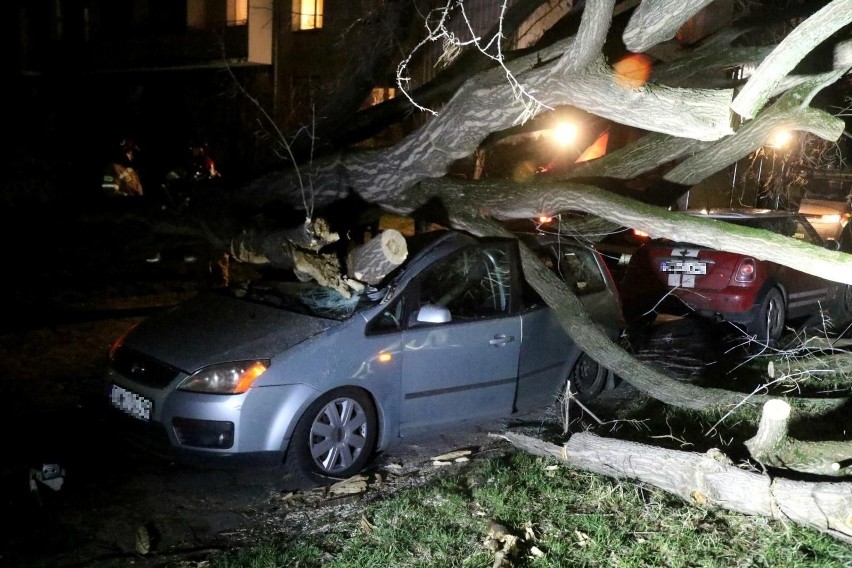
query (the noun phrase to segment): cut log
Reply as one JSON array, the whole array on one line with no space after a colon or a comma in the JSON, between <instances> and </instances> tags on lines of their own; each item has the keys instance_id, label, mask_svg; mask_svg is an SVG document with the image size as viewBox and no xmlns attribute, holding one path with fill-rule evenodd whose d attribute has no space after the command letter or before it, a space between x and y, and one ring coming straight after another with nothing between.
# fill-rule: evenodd
<instances>
[{"instance_id":1,"label":"cut log","mask_svg":"<svg viewBox=\"0 0 852 568\"><path fill-rule=\"evenodd\" d=\"M763 465L807 473L830 476L852 476L852 441L830 441L808 442L798 440L788 437L788 423L791 411L790 404L778 398L765 403L756 436L744 442L752 457Z\"/></svg>"},{"instance_id":2,"label":"cut log","mask_svg":"<svg viewBox=\"0 0 852 568\"><path fill-rule=\"evenodd\" d=\"M602 438L590 433L575 433L563 447L517 433L491 434L506 440L516 447L534 454L567 462L576 468L612 477L633 479L647 483L699 506L710 508L720 508L745 514L790 521L816 529L842 541L852 543L852 483L834 482L827 483L796 481L768 476L738 468L717 449L703 454L672 450L622 440Z\"/></svg>"},{"instance_id":3,"label":"cut log","mask_svg":"<svg viewBox=\"0 0 852 568\"><path fill-rule=\"evenodd\" d=\"M406 241L402 234L395 230L390 229L382 232L379 236L352 250L347 257L347 272L350 277L362 282L373 285L377 284L388 274L405 260L408 253Z\"/></svg>"},{"instance_id":4,"label":"cut log","mask_svg":"<svg viewBox=\"0 0 852 568\"><path fill-rule=\"evenodd\" d=\"M744 443L754 457L763 463L763 460L756 455L762 452L774 448L786 440L788 429L788 423L791 412L791 406L786 402L779 399L774 399L765 403L756 435Z\"/></svg>"}]
</instances>

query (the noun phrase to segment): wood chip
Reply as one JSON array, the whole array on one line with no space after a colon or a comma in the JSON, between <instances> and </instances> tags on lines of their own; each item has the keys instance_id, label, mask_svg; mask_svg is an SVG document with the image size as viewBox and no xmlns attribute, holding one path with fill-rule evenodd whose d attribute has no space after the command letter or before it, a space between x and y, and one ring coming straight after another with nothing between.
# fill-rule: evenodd
<instances>
[{"instance_id":1,"label":"wood chip","mask_svg":"<svg viewBox=\"0 0 852 568\"><path fill-rule=\"evenodd\" d=\"M328 493L335 496L339 495L354 494L364 492L366 491L368 486L367 481L367 477L363 475L357 475L334 484L328 488Z\"/></svg>"},{"instance_id":2,"label":"wood chip","mask_svg":"<svg viewBox=\"0 0 852 568\"><path fill-rule=\"evenodd\" d=\"M135 537L135 549L138 554L146 555L150 552L151 546L151 538L148 530L145 526L141 526L136 530Z\"/></svg>"},{"instance_id":3,"label":"wood chip","mask_svg":"<svg viewBox=\"0 0 852 568\"><path fill-rule=\"evenodd\" d=\"M458 450L430 458L434 461L450 461L467 456L472 454L472 450Z\"/></svg>"},{"instance_id":4,"label":"wood chip","mask_svg":"<svg viewBox=\"0 0 852 568\"><path fill-rule=\"evenodd\" d=\"M365 515L361 515L361 527L365 534L371 534L375 528L375 525L370 522Z\"/></svg>"}]
</instances>

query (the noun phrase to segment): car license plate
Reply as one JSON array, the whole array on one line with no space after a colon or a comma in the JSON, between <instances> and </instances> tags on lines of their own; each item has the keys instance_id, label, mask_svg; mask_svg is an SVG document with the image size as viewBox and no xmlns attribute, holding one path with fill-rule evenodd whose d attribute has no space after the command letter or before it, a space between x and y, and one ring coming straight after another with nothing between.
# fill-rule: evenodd
<instances>
[{"instance_id":1,"label":"car license plate","mask_svg":"<svg viewBox=\"0 0 852 568\"><path fill-rule=\"evenodd\" d=\"M135 418L149 422L153 406L153 401L145 397L117 385L111 385L109 396L111 404L116 408Z\"/></svg>"},{"instance_id":2,"label":"car license plate","mask_svg":"<svg viewBox=\"0 0 852 568\"><path fill-rule=\"evenodd\" d=\"M660 272L671 273L676 273L692 275L706 275L706 263L702 262L686 260L682 261L678 260L668 260L666 261L661 261L660 268Z\"/></svg>"}]
</instances>

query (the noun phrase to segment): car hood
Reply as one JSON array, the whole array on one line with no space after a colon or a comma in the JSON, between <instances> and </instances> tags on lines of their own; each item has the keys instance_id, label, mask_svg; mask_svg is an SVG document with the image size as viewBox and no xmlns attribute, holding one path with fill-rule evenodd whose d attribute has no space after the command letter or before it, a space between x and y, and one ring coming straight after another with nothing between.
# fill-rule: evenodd
<instances>
[{"instance_id":1,"label":"car hood","mask_svg":"<svg viewBox=\"0 0 852 568\"><path fill-rule=\"evenodd\" d=\"M187 372L192 372L207 365L230 361L258 359L267 359L342 322L287 311L230 297L223 294L205 293L165 312L150 317L141 323L124 342L125 347L138 351Z\"/></svg>"}]
</instances>

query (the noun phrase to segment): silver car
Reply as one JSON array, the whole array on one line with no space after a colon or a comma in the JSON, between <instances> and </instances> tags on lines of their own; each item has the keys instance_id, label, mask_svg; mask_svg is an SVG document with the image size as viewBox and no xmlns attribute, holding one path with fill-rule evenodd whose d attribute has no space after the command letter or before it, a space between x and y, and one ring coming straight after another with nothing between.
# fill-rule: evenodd
<instances>
[{"instance_id":1,"label":"silver car","mask_svg":"<svg viewBox=\"0 0 852 568\"><path fill-rule=\"evenodd\" d=\"M361 470L372 456L417 431L443 429L455 423L501 417L552 404L569 379L580 397L590 398L614 382L610 373L583 354L559 326L551 309L526 285L520 268L518 242L513 239L479 239L454 231L438 231L409 238L409 259L380 285L350 298L312 282L288 281L257 282L228 291L208 291L173 309L148 318L112 346L107 374L108 401L132 438L178 459L209 458L220 464L245 460L283 463L299 483L314 484L351 476ZM532 236L525 238L580 296L593 318L615 339L623 321L615 288L599 253L572 241Z\"/></svg>"}]
</instances>

